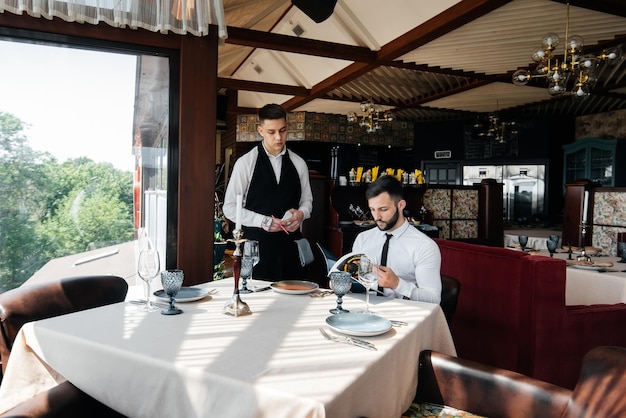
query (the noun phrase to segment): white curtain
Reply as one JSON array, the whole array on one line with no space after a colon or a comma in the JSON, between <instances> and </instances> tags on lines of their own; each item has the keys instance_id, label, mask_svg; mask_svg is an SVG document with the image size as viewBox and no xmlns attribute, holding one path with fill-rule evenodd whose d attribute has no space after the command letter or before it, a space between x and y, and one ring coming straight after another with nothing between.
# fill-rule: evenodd
<instances>
[{"instance_id":1,"label":"white curtain","mask_svg":"<svg viewBox=\"0 0 626 418\"><path fill-rule=\"evenodd\" d=\"M10 12L16 14L26 13L33 17L43 17L47 19L57 17L69 22L97 24L103 22L115 27L129 27L134 29L141 28L154 32L184 34L189 33L196 36L206 36L209 32L209 24L218 25L218 37L223 41L227 36L222 0L0 0L0 12Z\"/></svg>"}]
</instances>

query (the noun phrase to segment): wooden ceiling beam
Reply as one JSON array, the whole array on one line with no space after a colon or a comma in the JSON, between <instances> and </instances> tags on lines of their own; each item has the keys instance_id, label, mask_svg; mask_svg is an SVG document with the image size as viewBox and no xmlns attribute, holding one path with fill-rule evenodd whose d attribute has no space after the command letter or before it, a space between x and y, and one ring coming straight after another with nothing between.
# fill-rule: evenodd
<instances>
[{"instance_id":1,"label":"wooden ceiling beam","mask_svg":"<svg viewBox=\"0 0 626 418\"><path fill-rule=\"evenodd\" d=\"M321 57L332 58L350 61L370 63L376 61L376 52L364 47L341 44L273 33L241 28L233 27L228 26L228 37L225 43L257 48L310 55Z\"/></svg>"},{"instance_id":2,"label":"wooden ceiling beam","mask_svg":"<svg viewBox=\"0 0 626 418\"><path fill-rule=\"evenodd\" d=\"M323 96L334 89L378 67L385 61L394 60L424 44L454 30L463 25L494 10L512 0L461 0L460 2L412 30L383 46L377 54L377 61L373 63L356 62L317 84L311 90L311 94L307 96L297 96L281 104L288 110L292 110L306 104L315 99Z\"/></svg>"},{"instance_id":3,"label":"wooden ceiling beam","mask_svg":"<svg viewBox=\"0 0 626 418\"><path fill-rule=\"evenodd\" d=\"M217 81L217 87L235 90L239 90L280 94L299 96L305 96L310 94L310 90L304 87L278 84L243 80L224 78L219 77Z\"/></svg>"}]
</instances>

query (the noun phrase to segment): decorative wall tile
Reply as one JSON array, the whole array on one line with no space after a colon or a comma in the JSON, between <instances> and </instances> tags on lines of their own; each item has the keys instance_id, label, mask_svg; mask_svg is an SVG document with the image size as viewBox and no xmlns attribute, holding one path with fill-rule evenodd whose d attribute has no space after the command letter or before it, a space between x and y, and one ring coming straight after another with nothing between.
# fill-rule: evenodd
<instances>
[{"instance_id":1,"label":"decorative wall tile","mask_svg":"<svg viewBox=\"0 0 626 418\"><path fill-rule=\"evenodd\" d=\"M449 219L451 216L451 189L428 189L425 193L423 199L424 206L433 213L433 219Z\"/></svg>"},{"instance_id":2,"label":"decorative wall tile","mask_svg":"<svg viewBox=\"0 0 626 418\"><path fill-rule=\"evenodd\" d=\"M452 220L451 225L451 239L474 239L478 237L478 224L477 220Z\"/></svg>"},{"instance_id":3,"label":"decorative wall tile","mask_svg":"<svg viewBox=\"0 0 626 418\"><path fill-rule=\"evenodd\" d=\"M332 142L372 145L390 145L400 147L409 147L413 145L414 131L414 122L401 122L395 121L382 130L369 134L362 128L354 123L348 123L346 115L341 115L310 112L291 112L287 114L288 128L287 139L291 141L309 141ZM257 133L258 115L238 115L236 141L241 142L259 141L261 137Z\"/></svg>"},{"instance_id":4,"label":"decorative wall tile","mask_svg":"<svg viewBox=\"0 0 626 418\"><path fill-rule=\"evenodd\" d=\"M476 219L478 216L478 190L454 190L452 197L453 208L452 219Z\"/></svg>"}]
</instances>

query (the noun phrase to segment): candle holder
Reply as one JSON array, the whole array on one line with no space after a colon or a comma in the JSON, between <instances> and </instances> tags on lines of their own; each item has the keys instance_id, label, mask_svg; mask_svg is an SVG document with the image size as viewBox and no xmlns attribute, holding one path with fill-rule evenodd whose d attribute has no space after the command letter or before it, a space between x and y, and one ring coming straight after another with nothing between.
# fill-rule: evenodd
<instances>
[{"instance_id":1,"label":"candle holder","mask_svg":"<svg viewBox=\"0 0 626 418\"><path fill-rule=\"evenodd\" d=\"M580 245L581 251L579 255L577 257L577 261L591 261L591 257L587 254L585 247L586 240L585 238L587 229L587 225L586 221L583 220L580 225L581 231L581 240Z\"/></svg>"},{"instance_id":2,"label":"candle holder","mask_svg":"<svg viewBox=\"0 0 626 418\"><path fill-rule=\"evenodd\" d=\"M243 229L237 229L233 231L233 238L226 241L235 242L235 249L233 255L233 265L234 287L234 291L230 301L226 303L223 309L223 314L231 315L237 317L251 314L252 312L247 304L240 299L239 283L241 268L242 253L241 244L248 240L243 238Z\"/></svg>"}]
</instances>

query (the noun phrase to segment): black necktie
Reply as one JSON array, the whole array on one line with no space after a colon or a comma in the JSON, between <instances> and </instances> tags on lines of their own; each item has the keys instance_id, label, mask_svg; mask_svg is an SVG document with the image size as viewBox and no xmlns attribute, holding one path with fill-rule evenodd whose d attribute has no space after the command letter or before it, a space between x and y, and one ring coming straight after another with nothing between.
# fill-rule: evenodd
<instances>
[{"instance_id":1,"label":"black necktie","mask_svg":"<svg viewBox=\"0 0 626 418\"><path fill-rule=\"evenodd\" d=\"M389 245L390 238L394 235L386 233L386 240L383 246L380 261L380 266L386 266L388 253ZM383 289L380 285L377 289L382 293Z\"/></svg>"}]
</instances>

